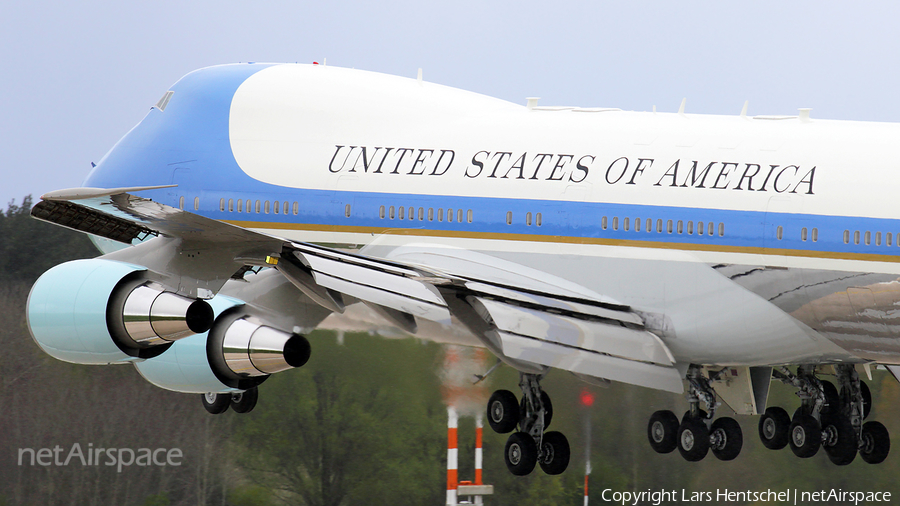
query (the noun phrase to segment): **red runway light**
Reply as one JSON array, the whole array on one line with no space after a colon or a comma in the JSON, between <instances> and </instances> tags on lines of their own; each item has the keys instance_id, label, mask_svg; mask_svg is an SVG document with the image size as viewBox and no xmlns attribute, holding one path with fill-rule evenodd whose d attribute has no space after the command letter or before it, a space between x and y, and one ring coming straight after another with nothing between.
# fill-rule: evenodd
<instances>
[{"instance_id":1,"label":"red runway light","mask_svg":"<svg viewBox=\"0 0 900 506\"><path fill-rule=\"evenodd\" d=\"M594 402L594 394L586 390L581 392L580 397L581 404L588 407L592 406Z\"/></svg>"}]
</instances>

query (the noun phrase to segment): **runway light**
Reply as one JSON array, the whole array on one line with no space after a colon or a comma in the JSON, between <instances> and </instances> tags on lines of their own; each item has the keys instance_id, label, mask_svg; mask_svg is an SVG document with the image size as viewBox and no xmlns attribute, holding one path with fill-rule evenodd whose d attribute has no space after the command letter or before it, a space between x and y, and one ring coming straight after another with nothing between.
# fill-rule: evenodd
<instances>
[{"instance_id":1,"label":"runway light","mask_svg":"<svg viewBox=\"0 0 900 506\"><path fill-rule=\"evenodd\" d=\"M588 407L592 406L594 402L594 394L586 390L583 390L580 395L580 401L583 406Z\"/></svg>"}]
</instances>

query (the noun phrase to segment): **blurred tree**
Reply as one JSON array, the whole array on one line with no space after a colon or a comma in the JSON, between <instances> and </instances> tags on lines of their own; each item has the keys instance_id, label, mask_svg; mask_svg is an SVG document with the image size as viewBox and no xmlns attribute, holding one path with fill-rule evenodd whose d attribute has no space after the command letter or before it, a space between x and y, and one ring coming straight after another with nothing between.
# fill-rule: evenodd
<instances>
[{"instance_id":1,"label":"blurred tree","mask_svg":"<svg viewBox=\"0 0 900 506\"><path fill-rule=\"evenodd\" d=\"M32 205L31 196L26 196L20 205L10 202L6 211L0 211L0 282L19 280L32 282L48 269L56 265L72 259L96 257L99 253L85 234L35 219L30 216Z\"/></svg>"},{"instance_id":2,"label":"blurred tree","mask_svg":"<svg viewBox=\"0 0 900 506\"><path fill-rule=\"evenodd\" d=\"M363 335L346 336L344 345L337 345L330 333L315 332L311 337L314 356L303 369L275 375L260 387L260 402L252 416L239 418L236 434L243 450L240 461L258 483L277 491L285 503L311 506L436 504L442 500L444 492L443 472L446 414L440 402L438 380L432 369L438 347L411 340L384 340Z\"/></svg>"}]
</instances>

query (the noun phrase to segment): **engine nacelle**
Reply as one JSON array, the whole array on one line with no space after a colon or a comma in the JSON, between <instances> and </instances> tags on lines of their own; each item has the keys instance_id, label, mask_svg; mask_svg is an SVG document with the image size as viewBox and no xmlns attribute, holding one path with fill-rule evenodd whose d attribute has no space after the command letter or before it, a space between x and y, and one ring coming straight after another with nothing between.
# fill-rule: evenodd
<instances>
[{"instance_id":1,"label":"engine nacelle","mask_svg":"<svg viewBox=\"0 0 900 506\"><path fill-rule=\"evenodd\" d=\"M28 325L33 338L45 352L60 360L83 364L103 364L157 356L166 350L174 341L193 334L207 331L213 323L213 311L205 301L188 299L164 290L162 286L146 281L143 267L102 259L68 261L45 272L33 286L27 304Z\"/></svg>"}]
</instances>

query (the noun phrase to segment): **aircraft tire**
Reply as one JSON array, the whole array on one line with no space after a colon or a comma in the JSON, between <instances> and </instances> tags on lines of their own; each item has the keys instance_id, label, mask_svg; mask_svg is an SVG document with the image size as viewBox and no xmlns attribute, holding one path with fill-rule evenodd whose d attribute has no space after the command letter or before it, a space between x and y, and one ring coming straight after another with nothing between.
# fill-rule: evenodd
<instances>
[{"instance_id":1,"label":"aircraft tire","mask_svg":"<svg viewBox=\"0 0 900 506\"><path fill-rule=\"evenodd\" d=\"M682 422L678 430L678 449L684 459L691 462L701 461L708 453L710 444L709 431L704 422L700 419L687 417Z\"/></svg>"},{"instance_id":2,"label":"aircraft tire","mask_svg":"<svg viewBox=\"0 0 900 506\"><path fill-rule=\"evenodd\" d=\"M790 436L791 418L783 408L779 407L769 407L760 418L758 433L761 441L766 448L773 450L779 450L788 445Z\"/></svg>"},{"instance_id":3,"label":"aircraft tire","mask_svg":"<svg viewBox=\"0 0 900 506\"><path fill-rule=\"evenodd\" d=\"M673 412L666 410L660 410L653 413L648 423L648 439L653 450L660 454L670 453L676 449L678 445L678 434L679 422L677 417Z\"/></svg>"},{"instance_id":4,"label":"aircraft tire","mask_svg":"<svg viewBox=\"0 0 900 506\"><path fill-rule=\"evenodd\" d=\"M790 435L789 442L791 449L795 455L801 458L809 458L815 455L818 451L821 445L821 429L817 420L810 415L804 414L799 408L790 426Z\"/></svg>"},{"instance_id":5,"label":"aircraft tire","mask_svg":"<svg viewBox=\"0 0 900 506\"><path fill-rule=\"evenodd\" d=\"M231 394L211 393L206 393L200 395L204 408L211 414L219 414L224 413L228 409L231 402Z\"/></svg>"},{"instance_id":6,"label":"aircraft tire","mask_svg":"<svg viewBox=\"0 0 900 506\"><path fill-rule=\"evenodd\" d=\"M719 460L728 461L735 459L741 452L743 440L742 434L742 430L738 422L732 418L726 417L715 420L712 425L710 431L710 440L717 442L711 448L712 452Z\"/></svg>"},{"instance_id":7,"label":"aircraft tire","mask_svg":"<svg viewBox=\"0 0 900 506\"><path fill-rule=\"evenodd\" d=\"M231 408L238 413L248 413L254 409L258 400L258 387L254 387L237 394L232 394L231 399Z\"/></svg>"},{"instance_id":8,"label":"aircraft tire","mask_svg":"<svg viewBox=\"0 0 900 506\"><path fill-rule=\"evenodd\" d=\"M889 453L890 449L890 437L888 432L884 425L876 421L865 422L862 428L862 445L859 451L860 457L866 462L870 464L877 464L883 462Z\"/></svg>"},{"instance_id":9,"label":"aircraft tire","mask_svg":"<svg viewBox=\"0 0 900 506\"><path fill-rule=\"evenodd\" d=\"M561 432L552 431L544 433L542 441L542 454L540 460L540 467L547 475L558 475L565 471L569 463L570 457L570 448L566 437Z\"/></svg>"},{"instance_id":10,"label":"aircraft tire","mask_svg":"<svg viewBox=\"0 0 900 506\"><path fill-rule=\"evenodd\" d=\"M487 417L490 427L496 432L502 434L508 433L514 430L520 419L519 402L513 393L507 390L497 390L491 396L488 402L487 411Z\"/></svg>"},{"instance_id":11,"label":"aircraft tire","mask_svg":"<svg viewBox=\"0 0 900 506\"><path fill-rule=\"evenodd\" d=\"M530 474L533 470L537 462L538 452L537 445L532 437L528 434L524 432L517 432L510 435L505 446L504 455L504 459L508 469L513 475L520 476L524 476Z\"/></svg>"},{"instance_id":12,"label":"aircraft tire","mask_svg":"<svg viewBox=\"0 0 900 506\"><path fill-rule=\"evenodd\" d=\"M840 411L840 396L834 384L828 381L822 381L823 392L825 396L825 406L822 408L821 415L837 415Z\"/></svg>"},{"instance_id":13,"label":"aircraft tire","mask_svg":"<svg viewBox=\"0 0 900 506\"><path fill-rule=\"evenodd\" d=\"M836 465L842 466L850 464L855 458L857 453L857 439L852 425L849 419L844 416L838 415L830 418L823 429L823 433L826 435L826 440L823 444L824 449L830 460Z\"/></svg>"}]
</instances>

